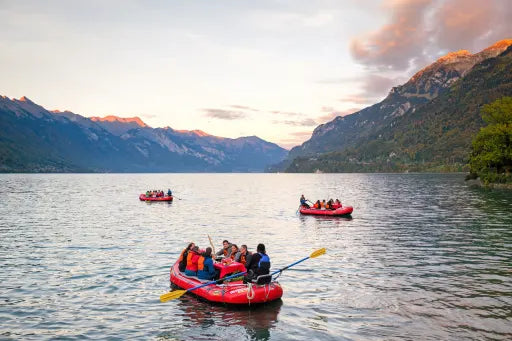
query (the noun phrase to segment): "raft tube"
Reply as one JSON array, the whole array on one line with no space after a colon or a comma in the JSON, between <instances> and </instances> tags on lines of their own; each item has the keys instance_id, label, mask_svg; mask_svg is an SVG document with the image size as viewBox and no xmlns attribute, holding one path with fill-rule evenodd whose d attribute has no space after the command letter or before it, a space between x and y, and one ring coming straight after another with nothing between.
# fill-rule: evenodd
<instances>
[{"instance_id":1,"label":"raft tube","mask_svg":"<svg viewBox=\"0 0 512 341\"><path fill-rule=\"evenodd\" d=\"M277 281L262 285L252 284L244 284L242 280L219 284L213 284L194 290L190 292L210 302L217 303L231 304L240 306L265 303L277 300L282 297L283 291L280 285ZM193 276L187 276L183 273L179 271L178 261L171 267L170 276L170 282L178 287L186 290L205 283L209 281L202 281Z\"/></svg>"},{"instance_id":2,"label":"raft tube","mask_svg":"<svg viewBox=\"0 0 512 341\"><path fill-rule=\"evenodd\" d=\"M349 206L343 206L335 209L334 210L324 209L307 208L301 207L300 209L300 213L306 215L310 215L331 216L343 216L350 215L353 211L353 207Z\"/></svg>"},{"instance_id":3,"label":"raft tube","mask_svg":"<svg viewBox=\"0 0 512 341\"><path fill-rule=\"evenodd\" d=\"M139 199L142 201L171 201L173 200L173 196L154 197L146 197L146 195L144 194L140 194Z\"/></svg>"}]
</instances>

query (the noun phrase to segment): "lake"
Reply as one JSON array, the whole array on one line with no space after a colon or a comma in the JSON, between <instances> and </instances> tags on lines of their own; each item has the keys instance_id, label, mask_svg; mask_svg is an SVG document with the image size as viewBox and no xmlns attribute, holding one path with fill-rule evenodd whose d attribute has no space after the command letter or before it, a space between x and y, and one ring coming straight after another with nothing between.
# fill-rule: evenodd
<instances>
[{"instance_id":1,"label":"lake","mask_svg":"<svg viewBox=\"0 0 512 341\"><path fill-rule=\"evenodd\" d=\"M512 339L512 192L467 187L462 174L0 174L0 339L97 339L218 340L341 340L428 339L452 340ZM211 305L190 295L165 303L159 303L159 296L169 290L169 268L190 240L202 247L209 246L209 234L219 250L223 239L248 246L253 251L258 243L265 243L274 269L281 268L325 246L327 253L285 271L279 279L284 291L282 300L258 308L242 309ZM301 193L311 200L335 198L355 208L351 219L304 216L296 214ZM148 189L166 189L170 187L177 198L171 203L139 202L138 195Z\"/></svg>"}]
</instances>

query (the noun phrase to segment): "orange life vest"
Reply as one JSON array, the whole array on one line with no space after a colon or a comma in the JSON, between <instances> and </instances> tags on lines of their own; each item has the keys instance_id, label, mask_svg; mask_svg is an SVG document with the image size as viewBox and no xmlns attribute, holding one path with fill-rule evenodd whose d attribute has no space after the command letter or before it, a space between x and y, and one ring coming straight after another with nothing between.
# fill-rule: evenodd
<instances>
[{"instance_id":1,"label":"orange life vest","mask_svg":"<svg viewBox=\"0 0 512 341\"><path fill-rule=\"evenodd\" d=\"M204 256L200 256L198 260L198 271L202 271L204 268L204 264L205 258Z\"/></svg>"},{"instance_id":2,"label":"orange life vest","mask_svg":"<svg viewBox=\"0 0 512 341\"><path fill-rule=\"evenodd\" d=\"M245 254L241 254L240 259L240 263L244 265L245 267L246 263L247 253Z\"/></svg>"}]
</instances>

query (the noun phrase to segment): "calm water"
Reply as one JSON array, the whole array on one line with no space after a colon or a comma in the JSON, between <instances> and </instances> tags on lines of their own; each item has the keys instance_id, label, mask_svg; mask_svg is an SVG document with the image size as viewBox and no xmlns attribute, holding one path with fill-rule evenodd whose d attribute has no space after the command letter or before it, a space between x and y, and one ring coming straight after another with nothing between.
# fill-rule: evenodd
<instances>
[{"instance_id":1,"label":"calm water","mask_svg":"<svg viewBox=\"0 0 512 341\"><path fill-rule=\"evenodd\" d=\"M145 174L7 175L0 176L0 339L90 339L226 340L289 340L474 339L512 339L512 193L469 188L464 184L463 175L318 174ZM285 291L282 301L256 309L235 309L210 305L189 296L162 304L158 299L169 287L169 267L187 242L194 241L202 247L208 246L208 233L219 246L224 238L253 248L260 242L265 243L274 268L280 268L322 247L328 248L326 255L307 261L283 274L279 280ZM354 208L353 219L303 217L296 215L299 195L303 193L310 199L337 197ZM170 186L180 199L171 204L139 202L137 194L150 188L166 189Z\"/></svg>"}]
</instances>

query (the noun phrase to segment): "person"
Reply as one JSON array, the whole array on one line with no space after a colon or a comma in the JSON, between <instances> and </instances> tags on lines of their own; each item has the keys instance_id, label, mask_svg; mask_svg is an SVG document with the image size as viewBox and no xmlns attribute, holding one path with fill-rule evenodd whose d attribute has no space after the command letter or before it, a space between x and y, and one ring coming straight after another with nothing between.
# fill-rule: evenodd
<instances>
[{"instance_id":1,"label":"person","mask_svg":"<svg viewBox=\"0 0 512 341\"><path fill-rule=\"evenodd\" d=\"M195 243L191 242L181 253L179 259L179 270L182 272L184 272L186 268L187 262L187 258L189 251L193 249L195 247Z\"/></svg>"},{"instance_id":2,"label":"person","mask_svg":"<svg viewBox=\"0 0 512 341\"><path fill-rule=\"evenodd\" d=\"M217 256L231 257L231 248L232 244L227 240L224 240L223 243L223 248L216 253Z\"/></svg>"},{"instance_id":3,"label":"person","mask_svg":"<svg viewBox=\"0 0 512 341\"><path fill-rule=\"evenodd\" d=\"M212 280L215 276L216 272L213 264L212 255L212 249L211 247L207 247L205 251L198 259L198 267L197 276L199 279L208 280Z\"/></svg>"},{"instance_id":4,"label":"person","mask_svg":"<svg viewBox=\"0 0 512 341\"><path fill-rule=\"evenodd\" d=\"M246 264L247 273L244 277L244 283L251 282L254 280L257 280L257 284L263 284L270 283L271 279L271 276L262 277L258 279L259 276L265 275L269 275L270 265L271 265L269 256L266 253L264 244L257 244L257 253L252 254L250 261Z\"/></svg>"},{"instance_id":5,"label":"person","mask_svg":"<svg viewBox=\"0 0 512 341\"><path fill-rule=\"evenodd\" d=\"M300 198L300 202L301 206L306 208L310 208L311 207L307 204L307 200L304 196L304 194L302 194Z\"/></svg>"},{"instance_id":6,"label":"person","mask_svg":"<svg viewBox=\"0 0 512 341\"><path fill-rule=\"evenodd\" d=\"M333 199L329 199L331 200L327 201L326 205L326 209L332 210L333 208L334 210L333 205Z\"/></svg>"},{"instance_id":7,"label":"person","mask_svg":"<svg viewBox=\"0 0 512 341\"><path fill-rule=\"evenodd\" d=\"M232 244L231 247L231 253L230 258L234 261L238 261L239 257L240 259L240 254L238 246L236 244Z\"/></svg>"},{"instance_id":8,"label":"person","mask_svg":"<svg viewBox=\"0 0 512 341\"><path fill-rule=\"evenodd\" d=\"M235 261L239 262L245 266L250 260L251 254L248 250L247 247L248 246L244 244L242 245L241 245L238 259L235 258Z\"/></svg>"},{"instance_id":9,"label":"person","mask_svg":"<svg viewBox=\"0 0 512 341\"><path fill-rule=\"evenodd\" d=\"M320 200L317 200L315 204L314 203L314 207L315 209L319 209L321 208L321 204Z\"/></svg>"},{"instance_id":10,"label":"person","mask_svg":"<svg viewBox=\"0 0 512 341\"><path fill-rule=\"evenodd\" d=\"M168 196L172 196L172 191L169 189L168 188L167 194Z\"/></svg>"},{"instance_id":11,"label":"person","mask_svg":"<svg viewBox=\"0 0 512 341\"><path fill-rule=\"evenodd\" d=\"M321 208L325 208L326 204L326 202L324 198L323 201L321 203Z\"/></svg>"},{"instance_id":12,"label":"person","mask_svg":"<svg viewBox=\"0 0 512 341\"><path fill-rule=\"evenodd\" d=\"M341 205L341 203L339 199L336 199L335 202L336 205Z\"/></svg>"},{"instance_id":13,"label":"person","mask_svg":"<svg viewBox=\"0 0 512 341\"><path fill-rule=\"evenodd\" d=\"M185 271L185 275L190 276L197 276L199 254L199 250L198 246L194 246L194 248L193 249L189 251L187 258L187 263Z\"/></svg>"}]
</instances>

